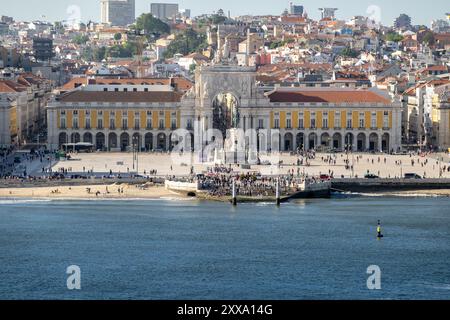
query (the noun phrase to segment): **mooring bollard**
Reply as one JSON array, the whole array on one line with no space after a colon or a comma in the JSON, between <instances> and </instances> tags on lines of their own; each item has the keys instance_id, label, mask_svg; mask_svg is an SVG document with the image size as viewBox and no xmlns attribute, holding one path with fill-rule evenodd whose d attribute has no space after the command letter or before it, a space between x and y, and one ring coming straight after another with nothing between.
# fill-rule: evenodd
<instances>
[{"instance_id":1,"label":"mooring bollard","mask_svg":"<svg viewBox=\"0 0 450 320\"><path fill-rule=\"evenodd\" d=\"M281 202L280 197L279 182L278 178L276 184L276 205L279 206L280 206Z\"/></svg>"},{"instance_id":2,"label":"mooring bollard","mask_svg":"<svg viewBox=\"0 0 450 320\"><path fill-rule=\"evenodd\" d=\"M233 180L232 185L232 202L233 206L237 206L237 200L236 189L235 180Z\"/></svg>"}]
</instances>

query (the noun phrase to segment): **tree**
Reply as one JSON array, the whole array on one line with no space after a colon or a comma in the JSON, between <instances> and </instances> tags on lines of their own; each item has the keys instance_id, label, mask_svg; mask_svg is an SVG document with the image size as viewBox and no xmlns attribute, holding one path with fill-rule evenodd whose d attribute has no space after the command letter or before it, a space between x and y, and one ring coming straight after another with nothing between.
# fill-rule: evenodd
<instances>
[{"instance_id":1,"label":"tree","mask_svg":"<svg viewBox=\"0 0 450 320\"><path fill-rule=\"evenodd\" d=\"M211 16L210 20L212 24L221 24L227 20L227 18L225 16L217 14L215 14Z\"/></svg>"},{"instance_id":2,"label":"tree","mask_svg":"<svg viewBox=\"0 0 450 320\"><path fill-rule=\"evenodd\" d=\"M401 42L403 40L403 36L400 35L400 34L393 32L391 32L386 35L386 41L395 42Z\"/></svg>"},{"instance_id":3,"label":"tree","mask_svg":"<svg viewBox=\"0 0 450 320\"><path fill-rule=\"evenodd\" d=\"M88 36L86 35L77 35L73 38L72 42L78 45L83 45L85 44L90 40Z\"/></svg>"},{"instance_id":4,"label":"tree","mask_svg":"<svg viewBox=\"0 0 450 320\"><path fill-rule=\"evenodd\" d=\"M122 34L120 33L116 33L114 36L114 40L119 41L122 39Z\"/></svg>"},{"instance_id":5,"label":"tree","mask_svg":"<svg viewBox=\"0 0 450 320\"><path fill-rule=\"evenodd\" d=\"M131 42L127 42L122 45L115 45L106 49L106 55L107 57L120 58L128 58L132 57L137 54L137 45Z\"/></svg>"},{"instance_id":6,"label":"tree","mask_svg":"<svg viewBox=\"0 0 450 320\"><path fill-rule=\"evenodd\" d=\"M159 19L155 18L152 14L143 14L137 18L135 26L135 29L139 31L143 31L146 35L153 34L157 34L159 35L164 34L169 34L170 32L170 26Z\"/></svg>"},{"instance_id":7,"label":"tree","mask_svg":"<svg viewBox=\"0 0 450 320\"><path fill-rule=\"evenodd\" d=\"M407 29L411 28L411 19L408 15L404 14L402 14L397 18L395 19L394 26L397 29Z\"/></svg>"},{"instance_id":8,"label":"tree","mask_svg":"<svg viewBox=\"0 0 450 320\"><path fill-rule=\"evenodd\" d=\"M178 53L183 55L187 55L193 52L197 52L207 47L206 38L205 34L198 33L192 29L188 29L183 32L177 35L173 41L169 45L164 55L167 58L173 57L174 55Z\"/></svg>"},{"instance_id":9,"label":"tree","mask_svg":"<svg viewBox=\"0 0 450 320\"><path fill-rule=\"evenodd\" d=\"M424 36L423 39L423 41L426 45L431 46L435 44L435 37L433 33L433 32L428 31Z\"/></svg>"},{"instance_id":10,"label":"tree","mask_svg":"<svg viewBox=\"0 0 450 320\"><path fill-rule=\"evenodd\" d=\"M346 49L342 50L341 55L345 57L356 58L359 56L359 53L356 51L350 48L344 48Z\"/></svg>"}]
</instances>

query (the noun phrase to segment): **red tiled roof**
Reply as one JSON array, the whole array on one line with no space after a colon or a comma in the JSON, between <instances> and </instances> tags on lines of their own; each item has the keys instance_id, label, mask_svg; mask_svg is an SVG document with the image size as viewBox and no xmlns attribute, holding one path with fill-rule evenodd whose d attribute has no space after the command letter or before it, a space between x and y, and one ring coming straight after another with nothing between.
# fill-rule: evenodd
<instances>
[{"instance_id":1,"label":"red tiled roof","mask_svg":"<svg viewBox=\"0 0 450 320\"><path fill-rule=\"evenodd\" d=\"M0 92L9 93L22 92L26 90L26 86L23 85L9 80L0 80Z\"/></svg>"},{"instance_id":2,"label":"red tiled roof","mask_svg":"<svg viewBox=\"0 0 450 320\"><path fill-rule=\"evenodd\" d=\"M97 78L93 79L83 78L74 78L67 83L61 88L64 90L70 90L74 89L79 86L84 85L92 84L103 85L148 85L171 85L171 78L125 78L121 79L107 78ZM172 82L178 90L185 91L189 90L193 86L192 82L184 78L176 77L172 78Z\"/></svg>"},{"instance_id":3,"label":"red tiled roof","mask_svg":"<svg viewBox=\"0 0 450 320\"><path fill-rule=\"evenodd\" d=\"M64 102L76 102L80 103L95 102L100 102L111 103L115 102L132 103L141 103L164 102L180 102L182 94L177 92L170 91L164 92L125 92L81 91L72 91L60 96L59 101Z\"/></svg>"},{"instance_id":4,"label":"red tiled roof","mask_svg":"<svg viewBox=\"0 0 450 320\"><path fill-rule=\"evenodd\" d=\"M365 90L357 90L349 91L351 90L333 91L328 90L326 91L305 90L289 91L277 90L268 95L271 102L277 102L286 103L290 102L305 103L317 102L315 103L389 103L389 100L371 91Z\"/></svg>"}]
</instances>

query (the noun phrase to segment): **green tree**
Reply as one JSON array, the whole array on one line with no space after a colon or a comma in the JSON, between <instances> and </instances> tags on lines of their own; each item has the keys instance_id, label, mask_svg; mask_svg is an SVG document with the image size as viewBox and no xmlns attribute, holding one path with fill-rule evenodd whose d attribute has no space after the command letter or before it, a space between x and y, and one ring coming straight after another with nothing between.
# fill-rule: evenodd
<instances>
[{"instance_id":1,"label":"green tree","mask_svg":"<svg viewBox=\"0 0 450 320\"><path fill-rule=\"evenodd\" d=\"M152 14L142 14L142 15L138 17L136 21L135 28L138 31L143 32L148 35L149 34L169 34L170 32L170 26L159 19L155 18Z\"/></svg>"},{"instance_id":2,"label":"green tree","mask_svg":"<svg viewBox=\"0 0 450 320\"><path fill-rule=\"evenodd\" d=\"M341 55L345 57L356 58L358 57L359 53L356 51L350 48L344 48L346 49L342 50Z\"/></svg>"},{"instance_id":3,"label":"green tree","mask_svg":"<svg viewBox=\"0 0 450 320\"><path fill-rule=\"evenodd\" d=\"M423 41L426 45L431 46L435 44L435 38L433 32L430 32L430 31L426 33L423 38Z\"/></svg>"},{"instance_id":4,"label":"green tree","mask_svg":"<svg viewBox=\"0 0 450 320\"><path fill-rule=\"evenodd\" d=\"M114 36L114 40L119 41L122 39L122 34L120 33L116 33Z\"/></svg>"},{"instance_id":5,"label":"green tree","mask_svg":"<svg viewBox=\"0 0 450 320\"><path fill-rule=\"evenodd\" d=\"M183 55L187 55L194 52L197 52L207 47L206 38L205 34L198 33L192 29L188 29L183 32L177 35L173 41L169 45L165 54L165 58L170 58L174 56L174 55L178 53Z\"/></svg>"},{"instance_id":6,"label":"green tree","mask_svg":"<svg viewBox=\"0 0 450 320\"><path fill-rule=\"evenodd\" d=\"M401 42L403 40L403 36L400 35L400 34L393 32L391 32L386 35L386 41L397 42Z\"/></svg>"},{"instance_id":7,"label":"green tree","mask_svg":"<svg viewBox=\"0 0 450 320\"><path fill-rule=\"evenodd\" d=\"M80 35L76 35L73 39L72 42L78 45L83 45L85 44L90 40L88 36L87 35L83 35L79 34Z\"/></svg>"}]
</instances>

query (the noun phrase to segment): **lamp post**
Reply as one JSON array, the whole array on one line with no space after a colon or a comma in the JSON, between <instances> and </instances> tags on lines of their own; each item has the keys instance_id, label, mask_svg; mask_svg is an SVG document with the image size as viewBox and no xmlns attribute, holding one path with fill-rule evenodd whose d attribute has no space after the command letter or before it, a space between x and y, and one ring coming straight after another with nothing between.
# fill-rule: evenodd
<instances>
[{"instance_id":1,"label":"lamp post","mask_svg":"<svg viewBox=\"0 0 450 320\"><path fill-rule=\"evenodd\" d=\"M136 166L136 173L139 174L138 160L139 144L139 138L138 136L134 136L132 139L133 147L133 170L134 170Z\"/></svg>"}]
</instances>

